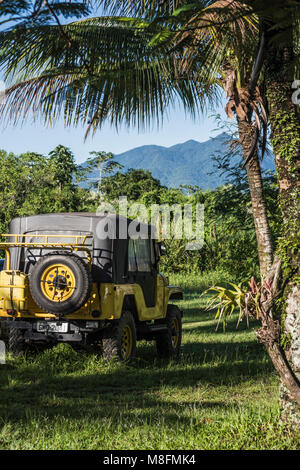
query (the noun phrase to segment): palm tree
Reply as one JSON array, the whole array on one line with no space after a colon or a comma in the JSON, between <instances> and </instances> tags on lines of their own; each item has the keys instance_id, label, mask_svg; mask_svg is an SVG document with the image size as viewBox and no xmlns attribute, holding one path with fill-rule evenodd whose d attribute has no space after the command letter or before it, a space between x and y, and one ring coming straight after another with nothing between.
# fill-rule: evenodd
<instances>
[{"instance_id":1,"label":"palm tree","mask_svg":"<svg viewBox=\"0 0 300 470\"><path fill-rule=\"evenodd\" d=\"M264 131L263 139L265 140L267 117L264 100L259 87L251 85L254 70L253 63L249 58L253 57L257 41L257 18L252 14L240 10L239 2L232 0L220 0L214 2L205 9L193 11L193 6L187 20L183 19L183 31L178 32L175 39L176 43L183 46L183 68L185 72L194 67L194 62L199 60L197 56L197 51L204 46L207 52L205 59L210 66L206 68L205 75L201 74L200 80L204 80L209 83L215 81L222 87L228 99L226 110L228 116L237 121L240 143L243 151L244 163L247 173L257 240L258 252L262 277L266 277L271 267L273 259L273 248L264 195L259 157L258 138L260 129ZM213 24L222 18L225 25L218 29ZM239 11L240 18L231 21ZM188 6L184 11L184 17L187 13Z\"/></svg>"},{"instance_id":2,"label":"palm tree","mask_svg":"<svg viewBox=\"0 0 300 470\"><path fill-rule=\"evenodd\" d=\"M268 108L271 128L271 140L275 154L280 192L280 202L284 223L284 238L280 241L273 264L268 274L268 278L272 283L272 287L265 296L264 305L267 321L265 327L259 331L259 339L264 343L273 362L286 386L282 386L281 393L282 418L299 426L300 422L300 362L299 358L300 316L300 290L299 286L300 264L299 244L300 222L300 112L291 98L291 87L295 79L299 77L300 69L299 51L300 47L300 5L292 0L268 2L247 2L257 13L260 39L257 56L251 76L243 75L244 85L242 80L236 81L236 74L230 84L224 87L229 89L230 101L228 107L230 113L232 106L236 114L243 148L249 156L246 161L253 157L249 136L256 135L259 127L251 123L251 116L259 105L261 114ZM285 351L279 346L280 329L276 328L276 322L272 320L276 312L275 297L286 303L281 311L284 327L280 333L289 338L289 345ZM196 14L188 21L192 31L183 32L184 40L188 36L197 38L203 36L202 25L203 19ZM219 3L221 8L227 3L234 7L238 2L230 1L213 2L214 7ZM247 168L249 181L259 173ZM261 76L265 95L256 87ZM253 184L253 195L255 195L255 184ZM279 270L282 263L286 268ZM258 214L257 221L261 220ZM236 73L237 68L231 72ZM289 375L288 385L286 379ZM264 118L263 128L266 122Z\"/></svg>"},{"instance_id":3,"label":"palm tree","mask_svg":"<svg viewBox=\"0 0 300 470\"><path fill-rule=\"evenodd\" d=\"M247 76L247 70L240 78L237 73L244 68L230 68L225 80L225 89L229 98L228 109L229 113L234 109L238 124L244 155L248 155L246 162L253 162L250 169L246 164L249 182L252 187L251 197L256 221L257 234L267 226L259 226L260 216L260 208L254 206L261 196L260 184L256 185L254 180L260 180L258 167L260 163L255 155L256 150L252 143L260 128L259 115L263 116L262 129L266 127L266 113L267 109L272 133L271 140L275 155L280 193L280 202L284 223L283 238L279 243L274 262L267 275L271 290L265 295L264 306L267 320L266 327L259 330L259 339L264 343L273 362L285 383L289 374L288 386L282 386L281 396L282 418L299 426L300 422L300 357L299 348L300 326L300 290L299 286L300 266L299 240L300 222L300 111L291 98L292 83L299 77L300 69L299 53L300 49L300 4L291 0L257 1L246 1L241 2L223 0L211 3L213 13L209 16L213 20L216 13L215 7L224 8L230 7L238 12L240 7L240 15L251 12L255 13L258 19L259 41L258 50L251 74ZM193 39L196 46L203 37L203 14L197 12L188 19L187 30L179 33L186 43L187 39ZM284 351L279 345L279 331L273 318L276 314L276 298L286 305L281 310L284 325L281 334L289 338L289 345ZM190 41L188 41L187 56L193 58ZM238 19L224 31L226 33L236 26ZM239 41L235 57L238 57L238 50L243 41ZM251 122L254 112L257 124ZM280 271L281 263L285 268Z\"/></svg>"},{"instance_id":4,"label":"palm tree","mask_svg":"<svg viewBox=\"0 0 300 470\"><path fill-rule=\"evenodd\" d=\"M257 134L252 122L253 109L257 109L260 97L256 89L256 99L247 94L247 82L250 78L250 67L245 67L246 57L239 54L238 41L233 45L225 34L219 35L209 24L202 28L203 21L207 20L231 0L216 2L214 13L202 12L203 8L196 15L192 14L189 21L193 27L194 34L183 33L183 38L190 41L199 30L193 26L200 23L202 29L199 39L204 46L202 62L206 61L205 67L198 68L200 49L197 44L183 49L183 57L178 48L176 54L170 55L170 39L180 43L180 37L173 28L165 24L153 26L142 18L97 18L80 21L64 27L59 23L55 26L47 27L24 28L3 34L3 41L7 50L0 60L7 68L7 74L15 75L16 67L24 54L28 58L24 80L20 80L7 90L8 109L9 117L16 122L21 116L26 117L30 106L36 112L41 111L48 121L54 120L63 109L66 124L88 123L87 132L94 131L108 118L116 126L123 120L132 125L145 125L154 117L158 121L168 105L178 99L182 101L186 109L193 114L198 107L202 108L217 95L217 90L220 86L225 89L229 98L228 112L232 115L231 108L235 109L239 127L240 138L247 171L256 231L261 274L265 277L272 262L272 244L263 191L257 145L252 143ZM235 29L238 36L251 32L253 22L242 18ZM11 41L22 43L21 47L10 48ZM154 32L159 36L159 48L153 41ZM156 2L148 2L150 15ZM184 25L186 18L185 14L183 19L176 20ZM186 2L176 1L174 7ZM224 79L217 78L220 71ZM162 10L164 2L159 2ZM242 70L247 69L246 77ZM115 2L109 2L111 8ZM194 55L195 47L199 50ZM238 64L242 58L242 66Z\"/></svg>"},{"instance_id":5,"label":"palm tree","mask_svg":"<svg viewBox=\"0 0 300 470\"><path fill-rule=\"evenodd\" d=\"M294 282L300 271L297 259L294 267L291 259L298 246L295 240L297 233L298 195L299 119L295 109L291 104L289 82L282 72L278 80L275 73L285 61L290 65L294 59L290 46L294 41L294 30L288 17L290 9L280 21L285 39L278 50L276 45L278 18L272 13L279 0L267 1L205 1L197 3L193 11L185 0L136 1L132 0L98 1L116 9L124 7L123 14L132 11L141 18L99 18L89 19L62 26L56 14L56 25L47 26L21 27L0 34L2 49L0 63L6 66L8 76L15 81L7 91L6 116L16 121L27 116L30 108L44 116L47 122L53 122L63 110L66 124L89 123L87 132L98 129L107 118L116 126L122 121L132 124L145 125L153 118L160 119L167 105L178 99L182 100L186 109L192 113L204 107L206 98L214 99L220 85L226 91L229 101L227 108L229 115L234 114L237 119L250 188L259 249L261 272L265 275L272 261L272 251L263 195L257 147L257 140L260 126L266 133L266 121L264 95L260 89L268 83L268 100L279 178L283 212L285 217L287 246L284 250L285 260L292 272L286 283L291 290L287 297L287 313L293 327L291 355L296 375L300 376L300 366L297 362L299 330L294 326L300 324L297 308L298 289ZM292 137L292 154L286 150L290 145L288 137ZM265 82L259 82L263 65ZM257 25L252 23L254 13L259 20ZM280 130L286 121L288 125L285 133ZM273 306L273 298L268 300L268 305ZM246 40L250 44L245 53ZM288 6L293 0L283 2ZM252 33L257 28L260 34Z\"/></svg>"}]
</instances>

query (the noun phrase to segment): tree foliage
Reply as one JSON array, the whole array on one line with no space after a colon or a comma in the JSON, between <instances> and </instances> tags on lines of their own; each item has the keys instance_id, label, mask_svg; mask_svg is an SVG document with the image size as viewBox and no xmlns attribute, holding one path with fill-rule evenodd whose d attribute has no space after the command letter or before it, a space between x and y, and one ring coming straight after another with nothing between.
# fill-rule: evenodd
<instances>
[{"instance_id":1,"label":"tree foliage","mask_svg":"<svg viewBox=\"0 0 300 470\"><path fill-rule=\"evenodd\" d=\"M90 194L73 183L73 179L80 170L76 166L74 157L69 149L60 145L47 156L34 153L26 153L19 155L8 153L3 150L0 151L0 232L7 232L10 220L14 217L42 213L63 212L87 210Z\"/></svg>"},{"instance_id":2,"label":"tree foliage","mask_svg":"<svg viewBox=\"0 0 300 470\"><path fill-rule=\"evenodd\" d=\"M102 177L101 190L104 198L118 210L119 196L126 196L129 203L140 203L149 208L154 204L178 204L182 207L186 204L205 204L205 246L199 251L186 251L185 247L186 239L178 240L171 235L169 239L163 240L166 247L166 254L161 260L163 270L167 272L179 272L183 270L198 272L222 269L230 273L234 279L242 279L257 274L257 257L255 231L251 210L249 191L245 185L234 182L228 173L228 184L211 191L195 187L170 188L161 185L160 181L152 176L151 172L140 169L130 169L124 173L120 170ZM92 193L93 181L86 190L80 183L87 180L90 169L89 165L84 167L75 165L75 157L68 148L59 145L46 156L34 153L26 153L18 155L0 150L0 232L7 232L9 223L13 217L31 215L40 213L96 211L99 202ZM280 232L281 224L280 216L276 203L278 189L272 178L265 178L265 187L274 240L275 242Z\"/></svg>"}]
</instances>

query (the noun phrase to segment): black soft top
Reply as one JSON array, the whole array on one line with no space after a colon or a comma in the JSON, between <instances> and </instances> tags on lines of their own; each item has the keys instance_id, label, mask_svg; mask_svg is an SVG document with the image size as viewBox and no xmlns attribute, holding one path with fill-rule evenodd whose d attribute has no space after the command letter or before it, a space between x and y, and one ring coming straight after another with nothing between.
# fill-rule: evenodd
<instances>
[{"instance_id":1,"label":"black soft top","mask_svg":"<svg viewBox=\"0 0 300 470\"><path fill-rule=\"evenodd\" d=\"M124 237L124 227L127 227L133 221L117 214L112 214L98 215L94 213L78 212L80 213L56 213L35 215L15 218L11 221L10 228L10 234L21 234L34 235L38 234L73 235L93 235L92 260L92 272L94 280L105 282L123 282L123 275L127 261L128 237L121 239L119 235L122 227ZM11 269L17 269L29 273L32 266L36 261L36 258L52 250L47 249L15 248L11 248ZM150 237L156 231L153 226L146 224L140 224L146 227ZM112 230L106 237L103 237L103 227L109 225ZM55 241L64 243L66 239L62 238ZM34 241L35 239L26 238L26 241ZM81 251L78 254L84 255Z\"/></svg>"}]
</instances>

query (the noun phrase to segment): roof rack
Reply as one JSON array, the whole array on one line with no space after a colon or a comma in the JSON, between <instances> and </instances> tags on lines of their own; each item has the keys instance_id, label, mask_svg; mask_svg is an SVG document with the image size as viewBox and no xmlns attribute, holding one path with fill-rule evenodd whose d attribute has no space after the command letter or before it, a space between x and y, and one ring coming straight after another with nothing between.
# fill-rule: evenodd
<instances>
[{"instance_id":1,"label":"roof rack","mask_svg":"<svg viewBox=\"0 0 300 470\"><path fill-rule=\"evenodd\" d=\"M70 235L38 234L0 234L0 238L12 238L15 240L0 242L0 249L5 250L6 256L6 270L10 270L11 261L10 248L22 247L43 248L58 248L70 251L86 251L89 265L91 264L92 257L90 248L85 244L88 239L92 239L93 235ZM48 239L74 239L74 242L52 242ZM26 242L26 238L30 238L31 240L34 238L43 239L42 241L30 242Z\"/></svg>"}]
</instances>

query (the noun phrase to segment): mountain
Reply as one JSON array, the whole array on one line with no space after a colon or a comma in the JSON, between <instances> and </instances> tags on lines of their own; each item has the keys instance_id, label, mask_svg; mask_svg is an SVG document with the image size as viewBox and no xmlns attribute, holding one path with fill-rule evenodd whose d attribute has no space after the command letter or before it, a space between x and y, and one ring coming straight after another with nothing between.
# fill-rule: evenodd
<instances>
[{"instance_id":1,"label":"mountain","mask_svg":"<svg viewBox=\"0 0 300 470\"><path fill-rule=\"evenodd\" d=\"M230 140L230 135L223 133L205 142L200 142L193 140L189 140L183 143L167 147L152 145L141 146L115 156L115 160L125 166L122 172L132 168L136 169L141 168L145 170L150 170L153 176L161 181L162 184L171 187L178 187L181 185L197 185L204 189L213 189L225 183L225 177L220 175L216 170L215 163L211 158L215 155L223 155L228 152L228 140ZM263 164L264 169L274 170L273 160L269 157L265 157ZM97 179L96 172L93 172L90 176L91 179ZM237 162L239 158L235 157L232 161Z\"/></svg>"}]
</instances>

